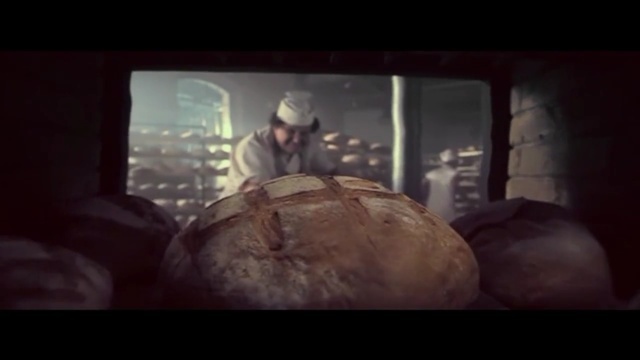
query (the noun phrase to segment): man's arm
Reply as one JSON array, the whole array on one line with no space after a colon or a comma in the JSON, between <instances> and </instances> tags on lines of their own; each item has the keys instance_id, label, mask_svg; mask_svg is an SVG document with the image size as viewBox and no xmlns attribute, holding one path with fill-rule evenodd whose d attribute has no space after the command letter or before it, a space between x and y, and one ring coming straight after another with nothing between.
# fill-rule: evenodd
<instances>
[{"instance_id":1,"label":"man's arm","mask_svg":"<svg viewBox=\"0 0 640 360\"><path fill-rule=\"evenodd\" d=\"M250 141L237 149L235 159L234 158L238 170L235 174L236 178L235 181L238 185L237 191L246 192L256 188L260 185L259 184L270 179L268 168L270 164L269 152L264 150L258 143Z\"/></svg>"}]
</instances>

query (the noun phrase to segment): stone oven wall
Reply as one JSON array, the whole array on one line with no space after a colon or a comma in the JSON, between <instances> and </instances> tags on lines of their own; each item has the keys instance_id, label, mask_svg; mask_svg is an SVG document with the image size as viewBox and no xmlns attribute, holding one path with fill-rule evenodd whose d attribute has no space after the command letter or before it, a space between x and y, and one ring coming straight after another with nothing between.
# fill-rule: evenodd
<instances>
[{"instance_id":1,"label":"stone oven wall","mask_svg":"<svg viewBox=\"0 0 640 360\"><path fill-rule=\"evenodd\" d=\"M572 210L587 223L605 246L610 255L619 290L626 295L640 287L640 266L637 261L640 249L634 225L638 220L637 211L633 210L640 202L640 192L636 189L640 178L637 148L640 131L637 108L640 103L640 92L637 87L640 78L637 67L623 63L583 63L570 64L522 63L515 70L511 95L511 110L512 118L510 135L509 176L506 193L508 198L523 197L560 204Z\"/></svg>"}]
</instances>

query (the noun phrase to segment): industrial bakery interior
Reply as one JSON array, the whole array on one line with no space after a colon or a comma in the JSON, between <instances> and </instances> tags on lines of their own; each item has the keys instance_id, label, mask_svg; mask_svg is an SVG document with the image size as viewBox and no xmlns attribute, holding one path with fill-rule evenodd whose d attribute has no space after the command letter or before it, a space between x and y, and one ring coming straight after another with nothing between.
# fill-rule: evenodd
<instances>
[{"instance_id":1,"label":"industrial bakery interior","mask_svg":"<svg viewBox=\"0 0 640 360\"><path fill-rule=\"evenodd\" d=\"M256 129L266 125L265 117L276 110L279 98L288 88L303 88L313 93L321 123L321 141L331 160L340 166L338 173L373 180L392 189L392 159L393 131L391 98L393 86L389 76L316 75L248 73L164 72L133 72L131 80L132 111L129 138L129 154L128 193L149 198L170 212L183 227L203 209L216 200L225 185L231 149L241 139ZM439 152L453 147L459 158L460 178L456 188L458 216L477 208L481 202L479 181L482 156L482 132L484 121L490 115L488 86L481 81L424 78L418 80L424 83L422 105L425 120L422 129L423 174L439 166ZM224 90L218 83L227 84L235 91ZM231 107L233 97L235 108Z\"/></svg>"},{"instance_id":2,"label":"industrial bakery interior","mask_svg":"<svg viewBox=\"0 0 640 360\"><path fill-rule=\"evenodd\" d=\"M633 137L638 128L634 110L640 97L636 53L526 52L262 52L188 52L177 58L170 53L64 52L5 52L0 57L4 64L3 135L2 214L0 258L5 274L0 274L2 308L166 308L158 283L164 283L174 297L191 297L198 300L177 302L182 306L208 308L480 308L484 309L571 308L626 309L636 307L640 270L632 227L639 217L625 207L639 201L631 185L639 179L633 155ZM323 152L337 168L335 184L324 178L319 184L345 187L343 195L359 193L349 185L402 195L402 209L437 218L432 242L454 237L474 255L448 261L426 257L404 273L383 261L366 270L365 251L330 269L349 290L321 286L317 277L317 283L287 287L264 273L249 279L261 279L275 295L251 301L246 278L228 269L251 272L250 265L230 267L194 280L184 262L167 265L178 243L216 241L201 225L234 207L220 203L235 146L254 131L267 125L285 93L296 89L311 93L320 129L315 135ZM447 163L456 171L450 183L452 213L445 216L432 206L439 190L428 179ZM446 297L435 299L437 276L424 276L425 288L411 282L417 269L445 276L454 262L466 262L466 269L442 284ZM388 272L378 285L392 294L377 302L364 300L366 294L379 294L364 284L374 269ZM231 293L208 289L209 298L192 289L230 279ZM244 259L233 246L221 240L212 249ZM47 270L31 268L35 258L63 264ZM83 276L84 285L68 285L60 276ZM315 179L296 179L296 186L313 188ZM69 286L82 297L63 296L61 289ZM189 266L201 267L210 262L198 263L192 251ZM300 222L322 221L321 211ZM368 181L350 185L341 176ZM39 284L24 279L49 277ZM286 210L279 210L280 223L284 224ZM257 199L268 209L271 200Z\"/></svg>"}]
</instances>

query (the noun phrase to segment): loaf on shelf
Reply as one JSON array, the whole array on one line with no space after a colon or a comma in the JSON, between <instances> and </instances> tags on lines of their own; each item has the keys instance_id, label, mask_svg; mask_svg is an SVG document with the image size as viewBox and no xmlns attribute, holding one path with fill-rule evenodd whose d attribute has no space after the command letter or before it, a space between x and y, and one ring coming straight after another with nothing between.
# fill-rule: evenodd
<instances>
[{"instance_id":1,"label":"loaf on shelf","mask_svg":"<svg viewBox=\"0 0 640 360\"><path fill-rule=\"evenodd\" d=\"M330 160L336 164L339 175L353 176L370 180L389 188L391 187L391 148L378 143L370 144L366 141L349 135L338 132L327 132L321 135L321 145Z\"/></svg>"}]
</instances>

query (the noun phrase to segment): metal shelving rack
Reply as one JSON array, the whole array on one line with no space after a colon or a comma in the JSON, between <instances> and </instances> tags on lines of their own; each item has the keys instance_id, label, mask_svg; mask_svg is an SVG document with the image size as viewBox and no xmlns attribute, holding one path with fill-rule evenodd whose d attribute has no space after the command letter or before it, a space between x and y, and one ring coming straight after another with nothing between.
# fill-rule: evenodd
<instances>
[{"instance_id":1,"label":"metal shelving rack","mask_svg":"<svg viewBox=\"0 0 640 360\"><path fill-rule=\"evenodd\" d=\"M148 198L163 207L175 217L183 226L196 217L205 208L208 203L216 199L221 189L212 188L214 178L226 176L227 169L221 169L216 166L220 161L228 160L229 154L220 150L213 152L209 151L209 147L235 143L236 139L225 139L215 136L207 136L205 126L145 123L131 124L129 136L129 164L128 193Z\"/></svg>"},{"instance_id":2,"label":"metal shelving rack","mask_svg":"<svg viewBox=\"0 0 640 360\"><path fill-rule=\"evenodd\" d=\"M481 206L481 194L479 186L481 166L483 151L478 148L471 147L466 149L460 149L458 152L458 174L455 189L455 206L459 217L477 209Z\"/></svg>"}]
</instances>

